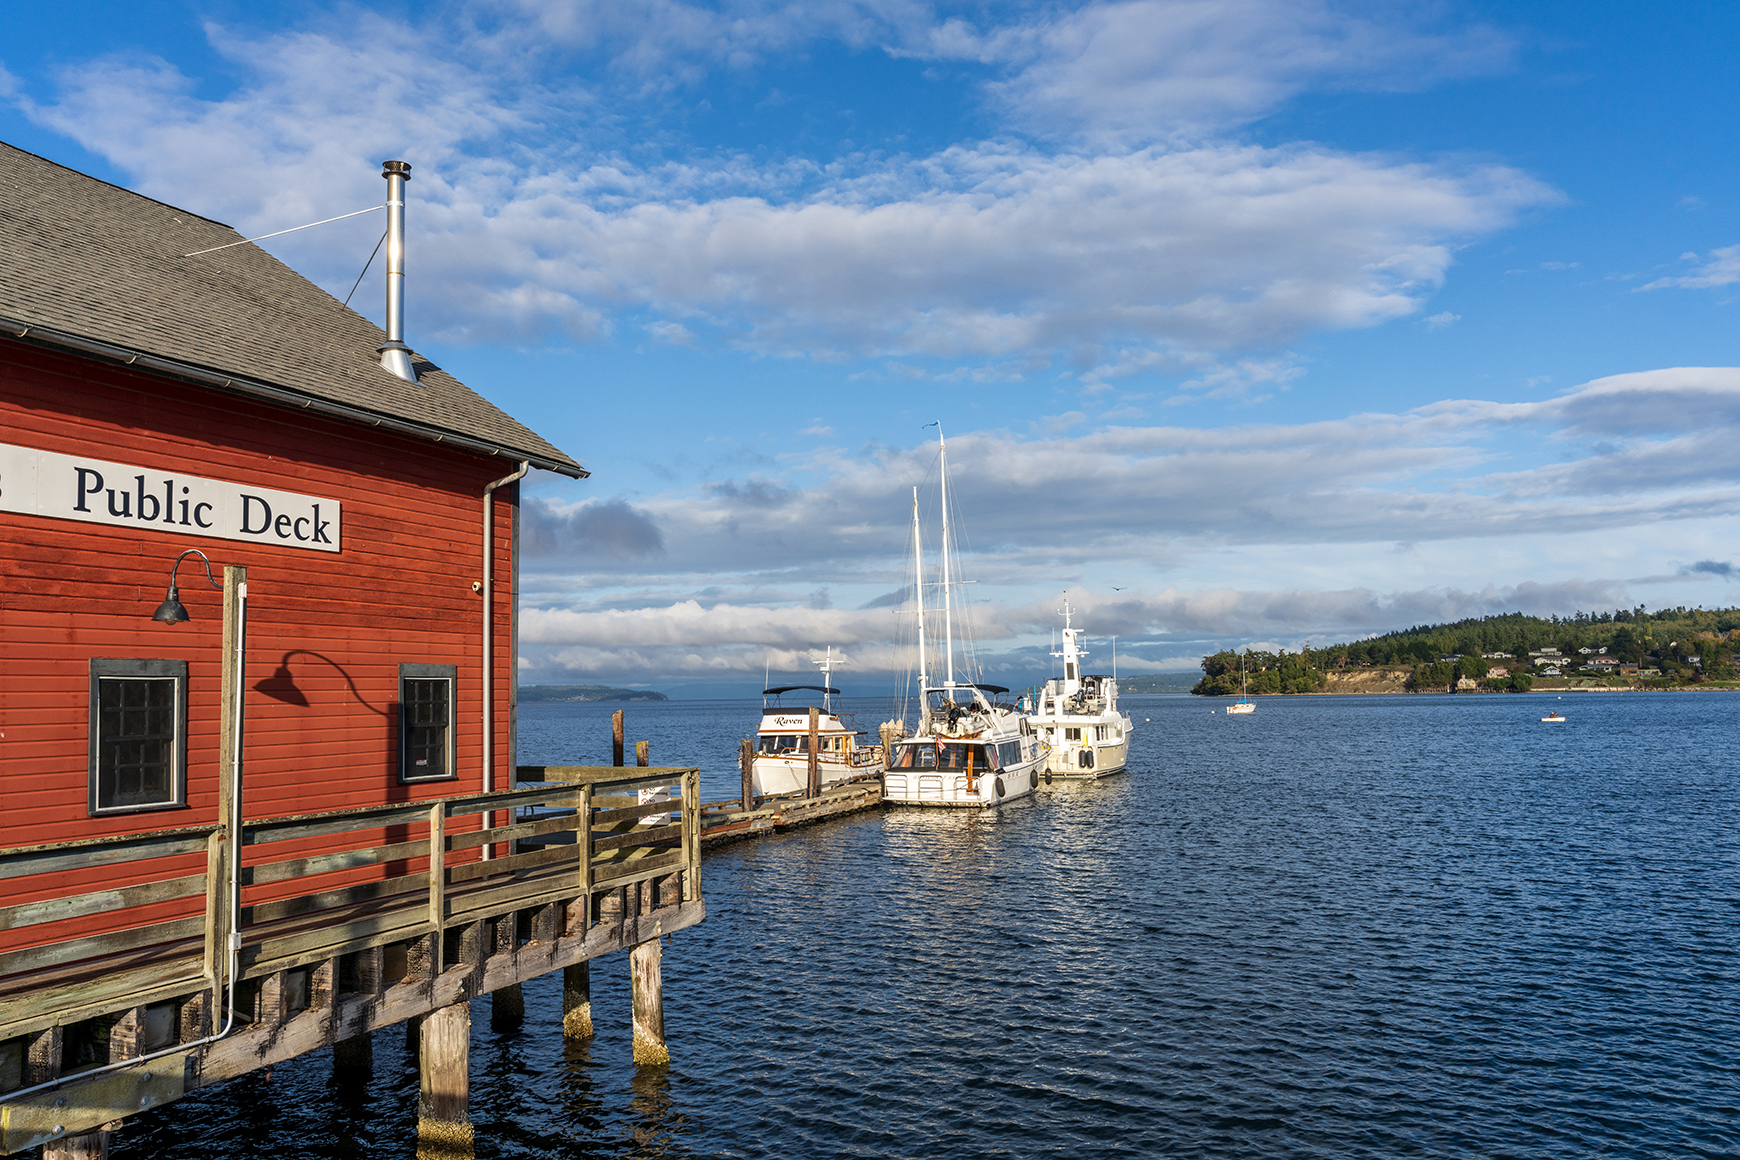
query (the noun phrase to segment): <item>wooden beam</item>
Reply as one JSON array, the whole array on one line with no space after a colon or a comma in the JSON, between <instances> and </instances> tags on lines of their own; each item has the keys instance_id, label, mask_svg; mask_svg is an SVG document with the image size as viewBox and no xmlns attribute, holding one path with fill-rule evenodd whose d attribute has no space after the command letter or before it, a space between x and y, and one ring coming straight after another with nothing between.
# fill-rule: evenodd
<instances>
[{"instance_id":1,"label":"wooden beam","mask_svg":"<svg viewBox=\"0 0 1740 1160\"><path fill-rule=\"evenodd\" d=\"M612 750L613 756L612 765L621 768L624 764L624 711L617 710L612 713Z\"/></svg>"},{"instance_id":2,"label":"wooden beam","mask_svg":"<svg viewBox=\"0 0 1740 1160\"><path fill-rule=\"evenodd\" d=\"M808 797L818 797L821 792L819 761L819 708L812 705L809 710L807 779Z\"/></svg>"},{"instance_id":3,"label":"wooden beam","mask_svg":"<svg viewBox=\"0 0 1740 1160\"><path fill-rule=\"evenodd\" d=\"M753 766L755 754L754 741L748 737L741 740L739 757L741 778L742 808L745 812L753 810L755 797L753 787Z\"/></svg>"}]
</instances>

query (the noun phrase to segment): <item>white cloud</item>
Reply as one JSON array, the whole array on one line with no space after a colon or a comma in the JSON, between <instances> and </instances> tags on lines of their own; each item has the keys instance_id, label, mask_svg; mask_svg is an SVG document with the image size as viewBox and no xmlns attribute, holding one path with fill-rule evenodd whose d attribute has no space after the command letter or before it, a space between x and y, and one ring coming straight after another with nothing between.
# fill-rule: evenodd
<instances>
[{"instance_id":1,"label":"white cloud","mask_svg":"<svg viewBox=\"0 0 1740 1160\"><path fill-rule=\"evenodd\" d=\"M1428 329L1441 329L1446 328L1461 320L1461 316L1448 311L1444 311L1427 317L1422 320Z\"/></svg>"},{"instance_id":2,"label":"white cloud","mask_svg":"<svg viewBox=\"0 0 1740 1160\"><path fill-rule=\"evenodd\" d=\"M1687 275L1661 278L1634 289L1639 292L1673 287L1682 288L1712 288L1730 285L1740 281L1740 244L1711 251L1704 262ZM1694 252L1681 255L1681 260L1696 261L1698 257Z\"/></svg>"},{"instance_id":3,"label":"white cloud","mask_svg":"<svg viewBox=\"0 0 1740 1160\"><path fill-rule=\"evenodd\" d=\"M1124 352L1088 382L1145 366L1202 370L1209 389L1249 377L1220 354L1270 346L1310 332L1372 326L1415 313L1443 281L1459 243L1505 227L1521 209L1553 202L1558 195L1522 173L1496 165L1415 162L1304 145L1273 147L1210 141L1168 146L1045 149L1013 139L962 144L925 156L819 161L706 154L643 162L590 148L585 132L605 98L524 61L503 60L505 30L458 35L438 23L415 26L353 11L315 29L252 38L213 27L213 45L241 80L217 100L161 60L105 59L66 70L57 101L22 103L31 117L108 159L150 194L260 234L379 200L378 162L391 155L412 160L412 330L451 341L528 341L553 332L584 340L609 331L622 314L651 314L650 333L670 342L722 341L764 352L1030 362L1101 344ZM543 24L623 46L652 37L660 53L701 53L721 26L698 9L668 4L659 19L604 5L564 5L543 12ZM924 9L840 7L800 26L887 45L956 43ZM347 288L375 235L334 226L268 244L330 286ZM1087 18L1205 21L1202 4L1102 6L1078 15ZM741 35L761 51L780 46L783 9ZM1244 16L1285 11L1249 2ZM1042 45L1024 68L1052 58Z\"/></svg>"},{"instance_id":4,"label":"white cloud","mask_svg":"<svg viewBox=\"0 0 1740 1160\"><path fill-rule=\"evenodd\" d=\"M982 57L1020 62L1020 72L996 88L998 96L1030 121L1103 138L1151 140L1171 134L1208 132L1254 119L1309 87L1414 90L1449 76L1489 71L1507 66L1512 48L1503 36L1481 26L1438 35L1408 25L1405 20L1361 17L1319 0L1127 0L1121 3L1091 4L996 31L979 46Z\"/></svg>"}]
</instances>

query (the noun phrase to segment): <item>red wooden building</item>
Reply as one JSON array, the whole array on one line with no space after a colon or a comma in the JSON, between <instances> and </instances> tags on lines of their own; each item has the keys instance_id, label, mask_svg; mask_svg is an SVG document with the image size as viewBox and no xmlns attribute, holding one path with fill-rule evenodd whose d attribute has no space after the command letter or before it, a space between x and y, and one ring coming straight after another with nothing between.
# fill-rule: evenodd
<instances>
[{"instance_id":1,"label":"red wooden building","mask_svg":"<svg viewBox=\"0 0 1740 1160\"><path fill-rule=\"evenodd\" d=\"M518 482L520 464L581 477L577 462L288 268L223 225L0 145L0 706L0 848L174 827L212 818L218 799L222 601L197 555L180 564L178 583L187 623L153 621L179 555L190 548L247 571L244 767L246 816L288 815L512 786Z\"/></svg>"}]
</instances>

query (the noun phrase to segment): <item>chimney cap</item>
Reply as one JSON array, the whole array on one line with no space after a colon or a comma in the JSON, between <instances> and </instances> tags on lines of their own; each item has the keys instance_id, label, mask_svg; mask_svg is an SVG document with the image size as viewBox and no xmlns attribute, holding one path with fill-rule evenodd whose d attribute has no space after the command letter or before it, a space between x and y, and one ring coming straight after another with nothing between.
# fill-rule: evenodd
<instances>
[{"instance_id":1,"label":"chimney cap","mask_svg":"<svg viewBox=\"0 0 1740 1160\"><path fill-rule=\"evenodd\" d=\"M412 166L407 162L400 160L390 160L382 163L382 178L389 178L395 174L408 180Z\"/></svg>"}]
</instances>

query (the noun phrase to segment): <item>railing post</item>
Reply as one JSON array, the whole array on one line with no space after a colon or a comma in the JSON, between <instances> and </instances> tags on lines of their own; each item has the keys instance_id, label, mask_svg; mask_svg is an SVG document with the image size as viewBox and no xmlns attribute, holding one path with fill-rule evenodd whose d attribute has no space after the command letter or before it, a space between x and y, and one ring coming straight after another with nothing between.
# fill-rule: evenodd
<instances>
[{"instance_id":1,"label":"railing post","mask_svg":"<svg viewBox=\"0 0 1740 1160\"><path fill-rule=\"evenodd\" d=\"M689 770L682 775L682 798L683 846L685 857L685 872L683 878L682 900L688 902L697 900L701 897L699 828L700 821L699 770Z\"/></svg>"},{"instance_id":2,"label":"railing post","mask_svg":"<svg viewBox=\"0 0 1740 1160\"><path fill-rule=\"evenodd\" d=\"M593 884L592 845L592 809L593 785L589 783L580 786L577 807L578 822L575 844L578 851L579 865L579 883L585 915L581 932L582 936L590 926L591 918Z\"/></svg>"},{"instance_id":3,"label":"railing post","mask_svg":"<svg viewBox=\"0 0 1740 1160\"><path fill-rule=\"evenodd\" d=\"M444 969L445 873L445 804L439 803L431 807L429 814L429 887L428 920L434 933L433 948L433 976L438 977Z\"/></svg>"}]
</instances>

